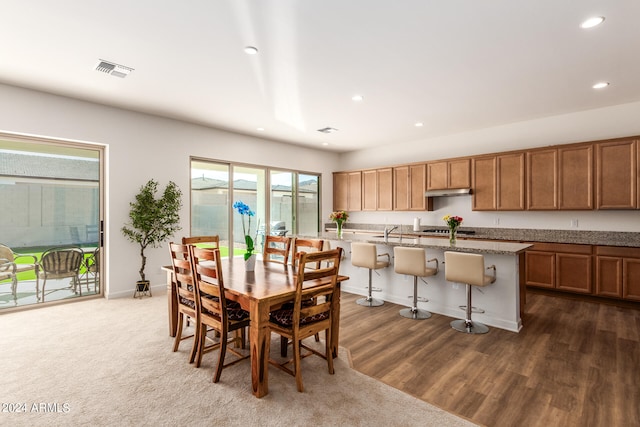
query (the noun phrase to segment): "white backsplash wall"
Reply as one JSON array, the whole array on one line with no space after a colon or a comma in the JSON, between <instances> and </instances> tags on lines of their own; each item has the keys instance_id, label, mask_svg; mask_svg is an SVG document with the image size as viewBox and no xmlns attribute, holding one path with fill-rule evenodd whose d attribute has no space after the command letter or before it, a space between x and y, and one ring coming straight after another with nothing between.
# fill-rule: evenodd
<instances>
[{"instance_id":1,"label":"white backsplash wall","mask_svg":"<svg viewBox=\"0 0 640 427\"><path fill-rule=\"evenodd\" d=\"M434 198L434 210L430 212L426 211L399 212L389 211L383 211L349 212L350 217L348 222L356 223L375 224L404 225L412 227L415 217L421 218L421 228L436 226L441 227L447 226L441 218L447 214L461 216L464 220L462 227L514 228L519 229L549 229L566 230L640 232L640 210L592 211L512 211L476 212L472 211L472 195L444 197Z\"/></svg>"}]
</instances>

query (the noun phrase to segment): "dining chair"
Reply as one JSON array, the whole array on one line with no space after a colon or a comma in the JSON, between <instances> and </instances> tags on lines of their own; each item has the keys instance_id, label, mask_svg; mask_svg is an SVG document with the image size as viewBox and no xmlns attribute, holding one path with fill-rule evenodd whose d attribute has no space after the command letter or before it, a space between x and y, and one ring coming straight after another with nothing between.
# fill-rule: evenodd
<instances>
[{"instance_id":1,"label":"dining chair","mask_svg":"<svg viewBox=\"0 0 640 427\"><path fill-rule=\"evenodd\" d=\"M210 236L191 236L182 238L182 244L191 244L195 245L199 247L216 248L220 248L219 241L219 235L212 235Z\"/></svg>"},{"instance_id":2,"label":"dining chair","mask_svg":"<svg viewBox=\"0 0 640 427\"><path fill-rule=\"evenodd\" d=\"M266 235L263 251L263 263L275 263L282 264L286 269L288 261L291 245L291 237L268 235Z\"/></svg>"},{"instance_id":3,"label":"dining chair","mask_svg":"<svg viewBox=\"0 0 640 427\"><path fill-rule=\"evenodd\" d=\"M298 267L298 263L302 252L313 252L322 251L324 248L324 239L305 239L297 237L293 239L292 264L295 272ZM281 344L281 354L286 357L287 351L286 339L283 336ZM319 269L321 265L320 261L303 266L306 268L310 268ZM320 342L319 334L315 335L316 342Z\"/></svg>"},{"instance_id":4,"label":"dining chair","mask_svg":"<svg viewBox=\"0 0 640 427\"><path fill-rule=\"evenodd\" d=\"M195 363L199 367L204 353L219 349L218 361L213 380L214 384L219 381L223 369L250 357L250 353L244 354L227 345L233 342L245 349L245 332L250 323L250 313L240 308L237 302L226 300L219 248L200 248L191 245L189 248L192 267L194 273L196 294L196 308L199 322ZM207 334L208 330L216 331L217 341L207 346ZM238 357L234 360L225 364L225 358L227 350ZM229 332L235 332L235 336L231 338L227 337Z\"/></svg>"},{"instance_id":5,"label":"dining chair","mask_svg":"<svg viewBox=\"0 0 640 427\"><path fill-rule=\"evenodd\" d=\"M181 341L192 338L193 340L189 361L191 364L195 360L197 345L198 327L199 325L196 304L196 298L194 282L194 278L188 245L171 242L169 245L173 271L173 279L175 283L175 287L177 306L177 329L173 349L175 353L178 349ZM194 334L184 335L183 327L190 325L189 319L193 320L195 329Z\"/></svg>"},{"instance_id":6,"label":"dining chair","mask_svg":"<svg viewBox=\"0 0 640 427\"><path fill-rule=\"evenodd\" d=\"M75 293L79 293L82 297L82 292L79 274L81 266L84 260L84 253L80 247L66 247L64 248L54 248L47 250L42 254L38 271L38 278L43 279L41 293L40 302L44 302L45 296L53 292L65 289L73 289ZM54 289L46 293L45 288L48 280L56 280L70 278L72 283L69 287Z\"/></svg>"},{"instance_id":7,"label":"dining chair","mask_svg":"<svg viewBox=\"0 0 640 427\"><path fill-rule=\"evenodd\" d=\"M270 363L295 377L298 391L304 392L301 369L301 360L310 355L315 354L327 360L329 374L334 374L333 357L331 346L332 334L332 323L335 315L333 302L338 300L339 289L337 283L339 267L342 254L342 247L333 250L308 253L304 252L300 257L301 265L318 262L325 262L326 267L315 270L299 268L297 272L295 298L292 304L286 304L281 308L270 313L269 327L272 331L288 339L293 347L293 358L283 363L270 359ZM303 340L325 330L325 350L324 354L302 343ZM302 349L307 350L305 354L301 353Z\"/></svg>"},{"instance_id":8,"label":"dining chair","mask_svg":"<svg viewBox=\"0 0 640 427\"><path fill-rule=\"evenodd\" d=\"M297 269L301 252L313 252L322 251L324 248L324 239L311 239L297 238L297 237L293 239L292 245L293 249L292 254L292 265L295 271ZM308 267L317 269L320 268L320 264L321 263L317 262L310 265L305 266L305 268L309 268Z\"/></svg>"}]
</instances>

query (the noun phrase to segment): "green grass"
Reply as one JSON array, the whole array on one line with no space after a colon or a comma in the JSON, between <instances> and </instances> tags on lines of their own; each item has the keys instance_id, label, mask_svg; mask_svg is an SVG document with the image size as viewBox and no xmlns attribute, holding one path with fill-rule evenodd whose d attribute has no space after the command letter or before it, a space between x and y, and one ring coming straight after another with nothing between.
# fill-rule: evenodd
<instances>
[{"instance_id":1,"label":"green grass","mask_svg":"<svg viewBox=\"0 0 640 427\"><path fill-rule=\"evenodd\" d=\"M31 271L22 272L17 274L18 281L36 280L35 271ZM39 261L44 250L37 252L21 252L20 255L35 255ZM30 264L29 260L33 259L29 257L21 257L17 259L17 264ZM227 257L229 253L229 248L221 245L220 250L221 257ZM234 256L243 255L245 250L236 248L234 250ZM86 271L84 264L83 264L80 270L81 275L85 273ZM86 252L85 255L85 259L92 255L92 252ZM5 279L7 280L0 281L0 283L9 283L11 279Z\"/></svg>"}]
</instances>

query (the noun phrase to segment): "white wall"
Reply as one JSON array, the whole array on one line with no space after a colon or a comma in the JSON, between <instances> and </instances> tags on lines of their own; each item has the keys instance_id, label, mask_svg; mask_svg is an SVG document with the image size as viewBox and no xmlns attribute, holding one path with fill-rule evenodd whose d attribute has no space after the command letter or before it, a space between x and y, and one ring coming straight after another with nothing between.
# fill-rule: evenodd
<instances>
[{"instance_id":1,"label":"white wall","mask_svg":"<svg viewBox=\"0 0 640 427\"><path fill-rule=\"evenodd\" d=\"M476 131L400 144L396 144L348 153L341 156L339 170L353 170L417 162L562 144L640 135L640 101L616 106L510 124ZM445 225L441 217L447 214L463 216L464 226L472 227L491 227L612 231L640 232L640 210L624 211L518 212L472 212L471 207L471 196L436 198L433 212L355 212L350 215L350 222L368 223L413 224L413 218L417 216L422 219L422 225ZM571 220L577 220L578 228L571 227Z\"/></svg>"},{"instance_id":2,"label":"white wall","mask_svg":"<svg viewBox=\"0 0 640 427\"><path fill-rule=\"evenodd\" d=\"M181 230L175 238L188 234L189 226L189 156L195 156L322 173L325 184L322 194L323 218L327 218L332 208L332 194L331 175L339 158L337 154L250 137L177 121L104 106L11 86L0 85L0 131L95 143L107 146L107 195L106 228L108 281L106 290L109 297L133 296L134 284L138 278L139 260L138 247L123 238L120 227L128 220L129 203L142 185L150 178L156 178L163 187L171 179L183 190L183 208L181 214ZM167 244L161 248L148 250L146 274L153 287L164 284L165 276L159 267L169 263Z\"/></svg>"}]
</instances>

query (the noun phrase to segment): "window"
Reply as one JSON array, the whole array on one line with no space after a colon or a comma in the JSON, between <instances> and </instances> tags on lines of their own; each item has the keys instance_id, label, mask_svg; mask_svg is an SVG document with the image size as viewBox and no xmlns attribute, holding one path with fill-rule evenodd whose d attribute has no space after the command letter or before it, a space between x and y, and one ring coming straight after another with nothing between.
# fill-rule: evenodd
<instances>
[{"instance_id":1,"label":"window","mask_svg":"<svg viewBox=\"0 0 640 427\"><path fill-rule=\"evenodd\" d=\"M247 204L256 213L251 219L251 237L257 237L256 252L261 252L265 233L286 235L301 234L316 234L320 229L319 174L278 169L272 169L262 166L229 163L200 159L191 159L191 235L205 235L216 234L220 235L221 255L226 256L243 253L245 246L241 217L232 210L233 203L240 200Z\"/></svg>"}]
</instances>

